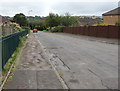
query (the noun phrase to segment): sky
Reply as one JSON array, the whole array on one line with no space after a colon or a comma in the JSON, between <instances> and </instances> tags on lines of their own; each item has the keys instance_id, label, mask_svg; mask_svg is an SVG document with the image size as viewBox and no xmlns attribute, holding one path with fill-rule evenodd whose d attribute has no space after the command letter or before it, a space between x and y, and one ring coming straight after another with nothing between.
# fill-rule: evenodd
<instances>
[{"instance_id":1,"label":"sky","mask_svg":"<svg viewBox=\"0 0 120 91\"><path fill-rule=\"evenodd\" d=\"M7 16L12 16L12 18L15 14L19 13L23 13L27 16L36 16L34 15L41 16L46 16L50 13L56 13L60 15L64 15L67 11L68 12L72 15L81 16L102 16L102 14L111 10L118 7L118 4L119 0L0 0L0 15Z\"/></svg>"}]
</instances>

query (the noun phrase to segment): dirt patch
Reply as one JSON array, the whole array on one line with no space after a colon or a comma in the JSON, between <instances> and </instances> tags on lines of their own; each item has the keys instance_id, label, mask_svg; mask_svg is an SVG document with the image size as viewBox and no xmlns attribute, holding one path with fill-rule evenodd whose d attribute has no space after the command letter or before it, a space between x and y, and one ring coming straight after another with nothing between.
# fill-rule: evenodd
<instances>
[{"instance_id":1,"label":"dirt patch","mask_svg":"<svg viewBox=\"0 0 120 91\"><path fill-rule=\"evenodd\" d=\"M17 66L15 67L20 70L22 69L23 70L27 70L25 69L30 70L44 70L51 69L51 65L50 65L45 57L39 44L37 40L36 39L34 34L30 34L26 42L26 44L24 48L23 49L22 53L20 57L20 59Z\"/></svg>"}]
</instances>

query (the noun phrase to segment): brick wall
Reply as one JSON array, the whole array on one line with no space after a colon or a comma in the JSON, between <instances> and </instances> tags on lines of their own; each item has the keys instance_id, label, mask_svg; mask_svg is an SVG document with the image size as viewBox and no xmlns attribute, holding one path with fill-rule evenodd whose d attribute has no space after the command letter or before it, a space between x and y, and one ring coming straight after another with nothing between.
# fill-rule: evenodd
<instances>
[{"instance_id":1,"label":"brick wall","mask_svg":"<svg viewBox=\"0 0 120 91\"><path fill-rule=\"evenodd\" d=\"M111 25L115 25L116 21L117 23L119 19L120 22L120 16L114 15L115 16L110 15L112 16L103 16L104 22L106 24Z\"/></svg>"}]
</instances>

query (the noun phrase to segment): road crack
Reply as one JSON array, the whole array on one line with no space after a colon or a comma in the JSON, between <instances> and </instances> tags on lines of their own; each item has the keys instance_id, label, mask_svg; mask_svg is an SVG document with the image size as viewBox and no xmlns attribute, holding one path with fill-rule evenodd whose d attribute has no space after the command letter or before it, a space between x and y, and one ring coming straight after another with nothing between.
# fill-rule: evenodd
<instances>
[{"instance_id":1,"label":"road crack","mask_svg":"<svg viewBox=\"0 0 120 91\"><path fill-rule=\"evenodd\" d=\"M58 59L63 65L65 67L69 70L71 70L69 66L65 64L65 63L62 59L57 56L58 55L53 54L53 58Z\"/></svg>"},{"instance_id":2,"label":"road crack","mask_svg":"<svg viewBox=\"0 0 120 91\"><path fill-rule=\"evenodd\" d=\"M59 59L63 64L63 66L65 66L70 70L71 70L69 66L65 64L63 60L62 59L58 57Z\"/></svg>"},{"instance_id":3,"label":"road crack","mask_svg":"<svg viewBox=\"0 0 120 91\"><path fill-rule=\"evenodd\" d=\"M90 72L99 78L101 82L102 86L103 86L110 90L111 91L109 87L103 83L103 81L97 74L92 71L93 70L88 69L89 73Z\"/></svg>"}]
</instances>

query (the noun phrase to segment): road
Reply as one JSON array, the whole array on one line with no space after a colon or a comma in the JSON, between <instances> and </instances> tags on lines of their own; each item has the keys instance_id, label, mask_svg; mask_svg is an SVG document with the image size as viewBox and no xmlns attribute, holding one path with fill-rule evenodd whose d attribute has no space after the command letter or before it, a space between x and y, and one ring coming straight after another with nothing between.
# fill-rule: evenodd
<instances>
[{"instance_id":1,"label":"road","mask_svg":"<svg viewBox=\"0 0 120 91\"><path fill-rule=\"evenodd\" d=\"M51 59L50 60L55 67L58 72L65 83L70 89L117 89L118 87L118 45L113 43L108 40L109 41L108 43L102 40L103 39L99 40L96 38L92 38L88 37L78 36L70 34L57 33L53 33L37 32L39 33L34 34L39 41L50 54L53 55Z\"/></svg>"}]
</instances>

